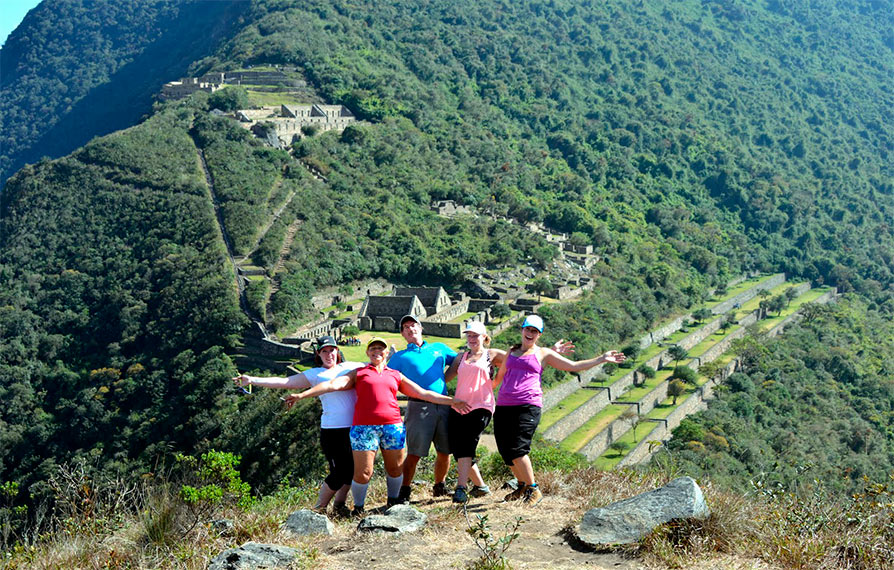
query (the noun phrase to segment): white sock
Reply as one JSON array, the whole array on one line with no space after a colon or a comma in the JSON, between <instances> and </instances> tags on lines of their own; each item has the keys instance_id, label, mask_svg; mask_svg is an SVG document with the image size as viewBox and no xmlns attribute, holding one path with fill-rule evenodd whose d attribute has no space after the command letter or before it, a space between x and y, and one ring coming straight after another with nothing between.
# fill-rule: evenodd
<instances>
[{"instance_id":1,"label":"white sock","mask_svg":"<svg viewBox=\"0 0 894 570\"><path fill-rule=\"evenodd\" d=\"M363 484L352 481L351 486L351 490L353 499L354 507L364 507L369 483Z\"/></svg>"},{"instance_id":2,"label":"white sock","mask_svg":"<svg viewBox=\"0 0 894 570\"><path fill-rule=\"evenodd\" d=\"M402 474L396 477L386 476L387 496L390 500L398 497L400 489L402 485L403 481L403 476Z\"/></svg>"}]
</instances>

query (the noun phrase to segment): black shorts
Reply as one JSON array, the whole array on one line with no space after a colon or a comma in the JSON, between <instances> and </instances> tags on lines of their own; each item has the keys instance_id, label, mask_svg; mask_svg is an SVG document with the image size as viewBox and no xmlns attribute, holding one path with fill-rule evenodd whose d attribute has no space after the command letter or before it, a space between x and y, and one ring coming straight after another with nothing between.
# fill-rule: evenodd
<instances>
[{"instance_id":1,"label":"black shorts","mask_svg":"<svg viewBox=\"0 0 894 570\"><path fill-rule=\"evenodd\" d=\"M541 417L541 408L533 405L503 406L497 405L494 415L494 433L498 450L506 465L512 465L514 460L529 454L533 437Z\"/></svg>"},{"instance_id":2,"label":"black shorts","mask_svg":"<svg viewBox=\"0 0 894 570\"><path fill-rule=\"evenodd\" d=\"M448 436L450 449L456 459L467 457L474 458L481 435L491 420L492 414L488 409L477 408L466 414L460 414L451 408L448 421Z\"/></svg>"},{"instance_id":3,"label":"black shorts","mask_svg":"<svg viewBox=\"0 0 894 570\"><path fill-rule=\"evenodd\" d=\"M324 480L331 490L338 490L343 486L351 483L354 469L353 456L350 440L350 428L321 428L320 433L320 440L321 448L328 464L329 474Z\"/></svg>"}]
</instances>

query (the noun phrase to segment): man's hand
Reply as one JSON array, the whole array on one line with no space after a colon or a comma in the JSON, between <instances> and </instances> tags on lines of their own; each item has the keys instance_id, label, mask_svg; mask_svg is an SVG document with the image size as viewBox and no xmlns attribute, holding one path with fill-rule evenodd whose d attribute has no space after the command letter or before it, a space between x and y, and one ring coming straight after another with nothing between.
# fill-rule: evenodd
<instances>
[{"instance_id":1,"label":"man's hand","mask_svg":"<svg viewBox=\"0 0 894 570\"><path fill-rule=\"evenodd\" d=\"M454 400L451 406L454 410L461 414L465 414L471 411L472 409L466 401L458 400L454 399Z\"/></svg>"}]
</instances>

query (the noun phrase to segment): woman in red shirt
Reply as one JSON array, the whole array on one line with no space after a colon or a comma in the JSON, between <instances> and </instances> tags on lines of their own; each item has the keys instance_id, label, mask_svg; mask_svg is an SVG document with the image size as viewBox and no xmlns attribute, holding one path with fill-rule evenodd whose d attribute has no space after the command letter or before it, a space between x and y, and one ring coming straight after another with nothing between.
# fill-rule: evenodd
<instances>
[{"instance_id":1,"label":"woman in red shirt","mask_svg":"<svg viewBox=\"0 0 894 570\"><path fill-rule=\"evenodd\" d=\"M465 402L421 388L399 372L386 367L387 342L375 336L367 344L366 353L369 359L369 364L289 397L290 402L339 390L355 389L357 395L353 423L350 434L354 465L354 474L351 486L355 515L363 512L369 482L373 472L373 464L377 450L381 448L386 473L388 506L396 503L402 480L402 472L405 455L405 431L401 418L397 398L398 391L410 397L440 404L450 405L459 412L464 413L470 409Z\"/></svg>"}]
</instances>

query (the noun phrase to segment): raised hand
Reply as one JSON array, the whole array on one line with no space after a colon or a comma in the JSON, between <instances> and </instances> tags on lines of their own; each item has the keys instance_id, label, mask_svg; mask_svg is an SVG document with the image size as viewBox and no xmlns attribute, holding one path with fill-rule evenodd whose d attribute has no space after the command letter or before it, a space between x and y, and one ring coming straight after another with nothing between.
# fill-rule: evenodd
<instances>
[{"instance_id":1,"label":"raised hand","mask_svg":"<svg viewBox=\"0 0 894 570\"><path fill-rule=\"evenodd\" d=\"M628 357L622 352L615 350L611 350L604 353L602 357L604 361L613 363L618 364L623 363Z\"/></svg>"},{"instance_id":2,"label":"raised hand","mask_svg":"<svg viewBox=\"0 0 894 570\"><path fill-rule=\"evenodd\" d=\"M554 344L553 349L556 352L563 355L568 354L574 353L575 345L570 341L566 341L563 339L561 339Z\"/></svg>"},{"instance_id":3,"label":"raised hand","mask_svg":"<svg viewBox=\"0 0 894 570\"><path fill-rule=\"evenodd\" d=\"M232 379L234 383L237 387L242 387L250 385L249 376L243 374L233 378Z\"/></svg>"}]
</instances>

